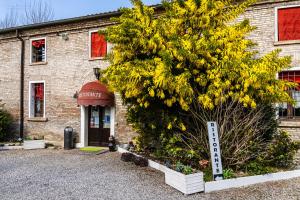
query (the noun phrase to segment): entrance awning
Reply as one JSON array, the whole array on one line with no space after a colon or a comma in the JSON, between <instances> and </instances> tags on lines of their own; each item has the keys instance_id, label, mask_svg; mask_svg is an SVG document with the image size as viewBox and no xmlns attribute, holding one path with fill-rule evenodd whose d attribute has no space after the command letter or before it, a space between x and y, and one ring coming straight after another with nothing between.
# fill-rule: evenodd
<instances>
[{"instance_id":1,"label":"entrance awning","mask_svg":"<svg viewBox=\"0 0 300 200\"><path fill-rule=\"evenodd\" d=\"M108 91L107 87L103 84L102 84L98 81L94 81L92 82L86 83L81 89L78 96L77 101L78 105L82 105L87 106L92 105L109 106L113 106L114 104L114 94Z\"/></svg>"}]
</instances>

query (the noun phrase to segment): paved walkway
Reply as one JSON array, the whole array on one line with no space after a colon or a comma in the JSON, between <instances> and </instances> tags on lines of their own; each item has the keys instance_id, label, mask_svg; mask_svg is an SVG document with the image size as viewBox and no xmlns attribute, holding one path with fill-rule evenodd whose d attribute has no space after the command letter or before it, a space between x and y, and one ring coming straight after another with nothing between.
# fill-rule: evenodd
<instances>
[{"instance_id":1,"label":"paved walkway","mask_svg":"<svg viewBox=\"0 0 300 200\"><path fill-rule=\"evenodd\" d=\"M82 153L77 150L66 151L60 150L30 150L32 151L19 150L11 151L0 151L0 200L27 199L103 199L107 200L112 199L118 200L167 199L226 199L300 199L300 179L296 179L253 186L246 188L230 190L207 194L200 194L185 196L179 192L164 184L164 175L157 171L147 168L139 168L132 164L121 162L119 153L108 153L100 155L93 155Z\"/></svg>"}]
</instances>

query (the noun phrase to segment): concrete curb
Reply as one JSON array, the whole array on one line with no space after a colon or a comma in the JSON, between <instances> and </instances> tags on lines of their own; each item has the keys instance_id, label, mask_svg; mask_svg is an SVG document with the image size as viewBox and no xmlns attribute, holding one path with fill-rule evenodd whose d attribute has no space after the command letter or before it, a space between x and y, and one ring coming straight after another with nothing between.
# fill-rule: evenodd
<instances>
[{"instance_id":1,"label":"concrete curb","mask_svg":"<svg viewBox=\"0 0 300 200\"><path fill-rule=\"evenodd\" d=\"M24 149L23 146L15 146L3 145L5 146L0 146L0 150L19 150Z\"/></svg>"},{"instance_id":2,"label":"concrete curb","mask_svg":"<svg viewBox=\"0 0 300 200\"><path fill-rule=\"evenodd\" d=\"M217 181L207 182L205 184L205 191L206 193L216 191L233 188L236 188L243 187L255 184L268 182L273 181L285 180L300 177L300 170L295 170L291 171L287 171L283 172L273 173L262 175L243 177L230 179Z\"/></svg>"}]
</instances>

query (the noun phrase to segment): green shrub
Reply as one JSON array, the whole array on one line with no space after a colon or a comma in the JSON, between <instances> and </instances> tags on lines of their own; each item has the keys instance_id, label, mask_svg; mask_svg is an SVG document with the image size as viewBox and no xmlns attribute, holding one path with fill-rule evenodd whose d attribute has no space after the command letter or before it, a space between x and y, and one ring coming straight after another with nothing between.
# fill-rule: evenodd
<instances>
[{"instance_id":1,"label":"green shrub","mask_svg":"<svg viewBox=\"0 0 300 200\"><path fill-rule=\"evenodd\" d=\"M0 141L6 141L10 139L10 130L13 120L13 119L11 115L8 111L4 109L4 104L1 104L1 100L0 103Z\"/></svg>"},{"instance_id":2,"label":"green shrub","mask_svg":"<svg viewBox=\"0 0 300 200\"><path fill-rule=\"evenodd\" d=\"M188 113L179 115L168 109L159 108L154 105L150 105L148 109L142 109L138 107L130 107L128 114L129 122L133 124L139 135L136 139L136 143L139 151L150 152L151 155L163 161L167 158L173 163L180 161L184 165L188 165L196 169L200 169L199 160L209 160L210 155L207 137L206 123L209 119L205 118L217 118L217 121L222 130L219 130L222 154L222 159L223 167L232 169L236 171L241 170L247 171L251 174L263 174L275 171L272 167L288 168L292 165L295 152L299 149L299 145L291 140L286 132L278 131L278 125L275 116L275 110L270 104L260 103L256 109L244 108L242 106L231 104L220 107L216 107L212 112L198 107L198 112L195 118L189 116ZM174 123L171 130L165 128L172 117L185 122L187 130L182 132Z\"/></svg>"},{"instance_id":3,"label":"green shrub","mask_svg":"<svg viewBox=\"0 0 300 200\"><path fill-rule=\"evenodd\" d=\"M267 166L265 166L261 163L254 161L253 161L248 164L247 164L245 168L245 172L251 175L259 175L271 173L275 172L274 168Z\"/></svg>"},{"instance_id":4,"label":"green shrub","mask_svg":"<svg viewBox=\"0 0 300 200\"><path fill-rule=\"evenodd\" d=\"M229 168L230 169L224 169L223 171L223 175L224 179L229 179L235 177L234 172L233 170Z\"/></svg>"},{"instance_id":5,"label":"green shrub","mask_svg":"<svg viewBox=\"0 0 300 200\"><path fill-rule=\"evenodd\" d=\"M165 111L156 107L154 105L146 109L136 106L128 106L127 115L126 115L128 123L132 124L133 128L140 134L134 140L136 151L143 151L148 153L152 153L156 149L161 149L161 142L160 137L161 133L165 131L163 128L166 120L164 113Z\"/></svg>"},{"instance_id":6,"label":"green shrub","mask_svg":"<svg viewBox=\"0 0 300 200\"><path fill-rule=\"evenodd\" d=\"M211 168L207 168L203 170L204 176L204 181L206 182L213 181L213 176L212 169Z\"/></svg>"},{"instance_id":7,"label":"green shrub","mask_svg":"<svg viewBox=\"0 0 300 200\"><path fill-rule=\"evenodd\" d=\"M287 168L292 166L293 164L294 158L297 152L300 148L300 146L299 142L294 142L286 131L278 131L278 133L273 135L273 138L269 144L264 154L263 154L257 158L257 160L267 166L272 166L282 168Z\"/></svg>"}]
</instances>

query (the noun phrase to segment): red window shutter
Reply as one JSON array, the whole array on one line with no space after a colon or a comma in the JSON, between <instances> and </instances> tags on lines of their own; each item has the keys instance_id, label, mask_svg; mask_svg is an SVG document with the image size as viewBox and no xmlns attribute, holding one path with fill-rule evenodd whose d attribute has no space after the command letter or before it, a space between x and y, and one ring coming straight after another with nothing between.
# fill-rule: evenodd
<instances>
[{"instance_id":1,"label":"red window shutter","mask_svg":"<svg viewBox=\"0 0 300 200\"><path fill-rule=\"evenodd\" d=\"M101 57L105 57L107 53L107 43L104 35L100 35L96 32L95 32L91 34L91 56L92 58Z\"/></svg>"},{"instance_id":2,"label":"red window shutter","mask_svg":"<svg viewBox=\"0 0 300 200\"><path fill-rule=\"evenodd\" d=\"M279 41L294 40L300 40L300 7L292 7L294 8L290 8L278 9L278 39Z\"/></svg>"},{"instance_id":3,"label":"red window shutter","mask_svg":"<svg viewBox=\"0 0 300 200\"><path fill-rule=\"evenodd\" d=\"M299 84L299 86L295 89L300 90L300 71L286 71L284 72L280 72L279 75L279 79L284 80L291 82L294 82Z\"/></svg>"}]
</instances>

